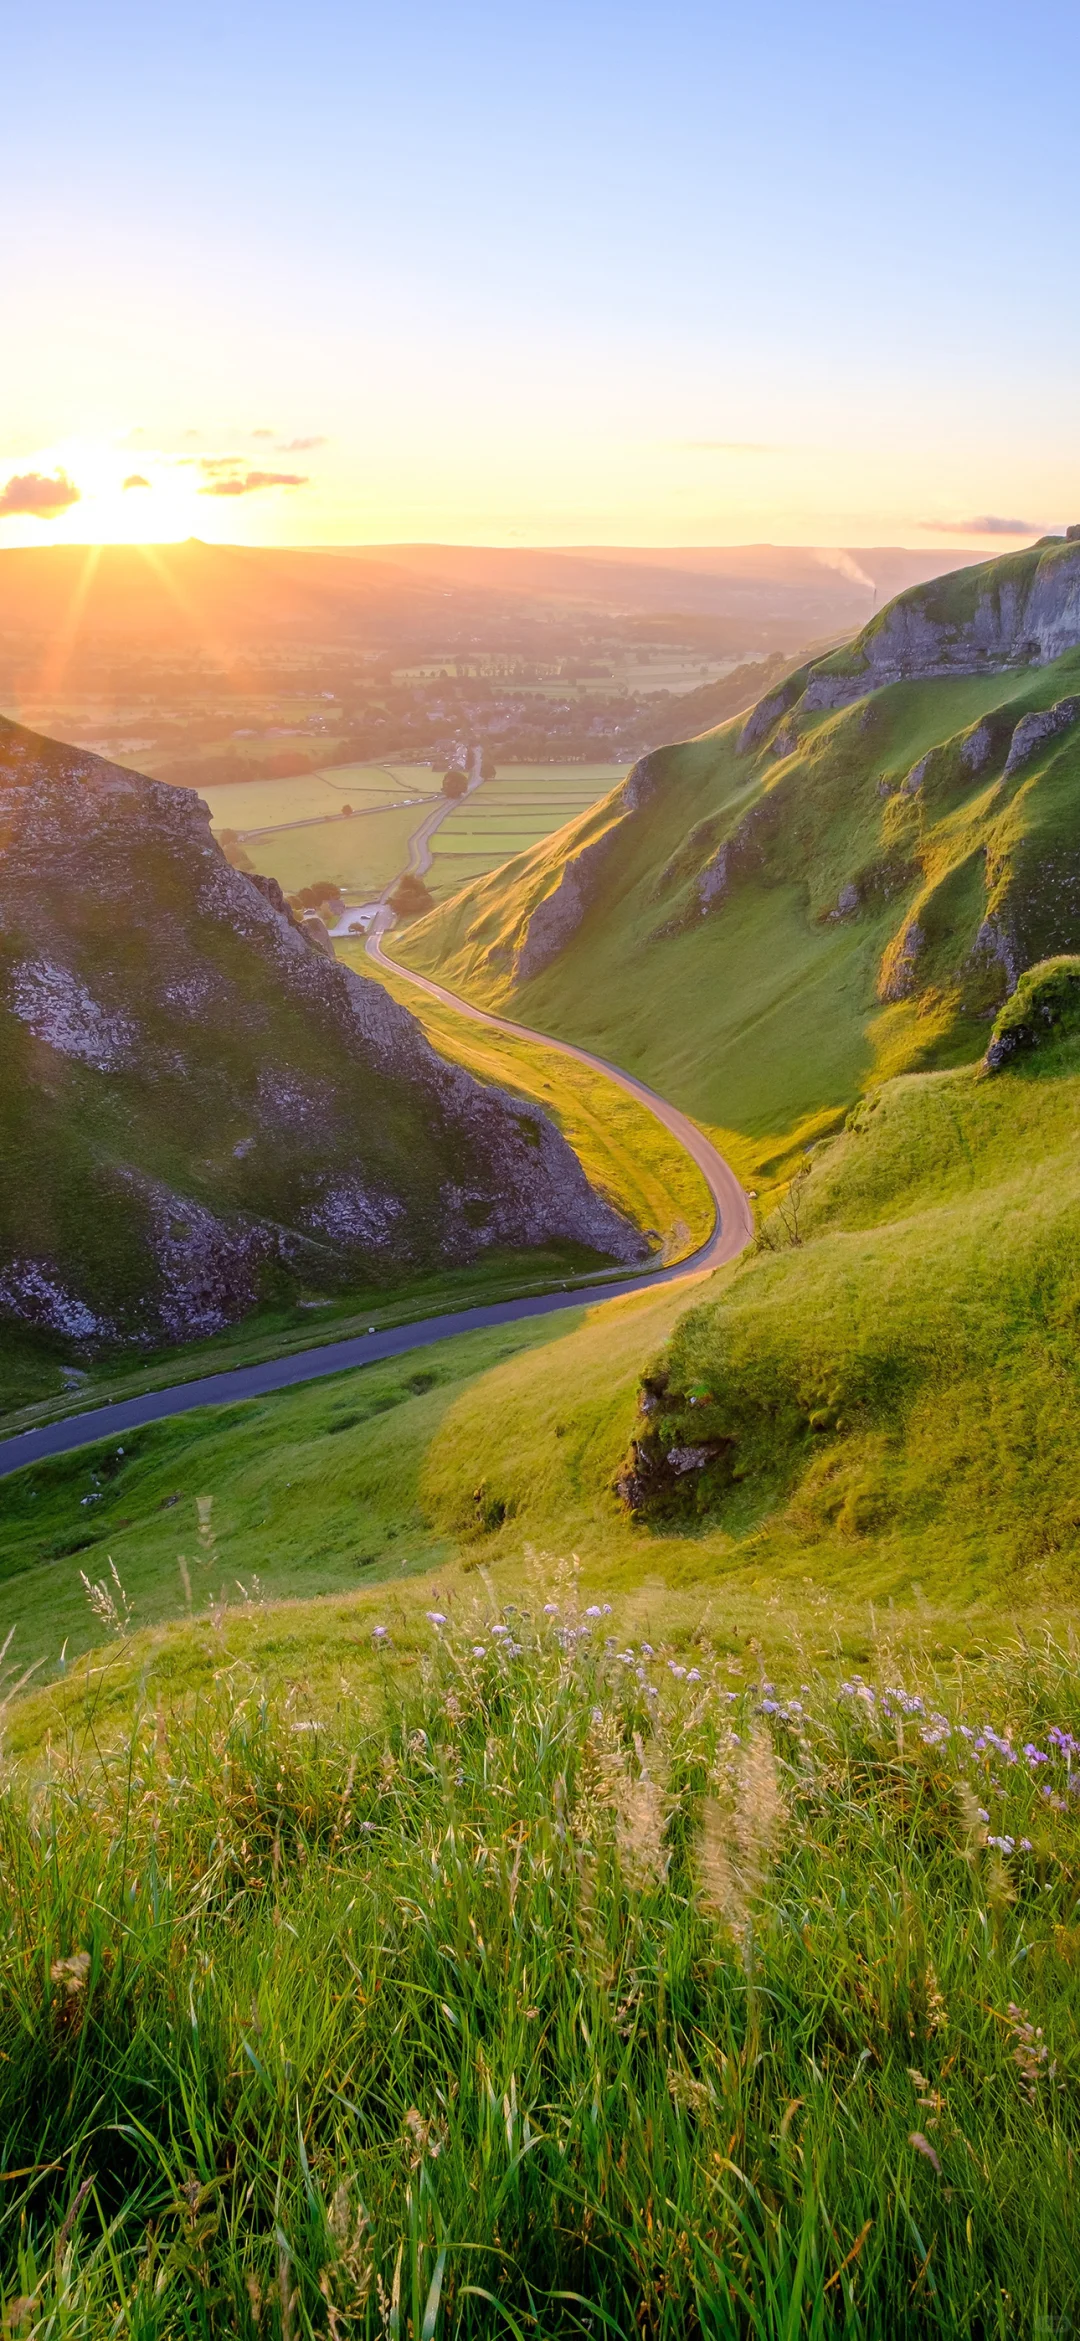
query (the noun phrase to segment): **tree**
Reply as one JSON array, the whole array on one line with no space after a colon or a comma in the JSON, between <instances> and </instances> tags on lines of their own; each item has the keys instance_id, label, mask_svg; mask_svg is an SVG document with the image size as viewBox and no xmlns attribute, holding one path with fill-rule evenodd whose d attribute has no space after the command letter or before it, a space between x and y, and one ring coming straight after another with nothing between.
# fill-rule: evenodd
<instances>
[{"instance_id":1,"label":"tree","mask_svg":"<svg viewBox=\"0 0 1080 2341\"><path fill-rule=\"evenodd\" d=\"M413 872L407 871L402 875L389 899L390 906L399 917L415 918L434 907L433 899L424 881Z\"/></svg>"},{"instance_id":2,"label":"tree","mask_svg":"<svg viewBox=\"0 0 1080 2341\"><path fill-rule=\"evenodd\" d=\"M452 766L445 771L442 786L443 792L446 797L453 800L462 798L468 790L468 776L460 767Z\"/></svg>"},{"instance_id":3,"label":"tree","mask_svg":"<svg viewBox=\"0 0 1080 2341\"><path fill-rule=\"evenodd\" d=\"M489 781L496 776L496 761L490 749L484 749L481 756L480 765L480 776L483 781Z\"/></svg>"}]
</instances>

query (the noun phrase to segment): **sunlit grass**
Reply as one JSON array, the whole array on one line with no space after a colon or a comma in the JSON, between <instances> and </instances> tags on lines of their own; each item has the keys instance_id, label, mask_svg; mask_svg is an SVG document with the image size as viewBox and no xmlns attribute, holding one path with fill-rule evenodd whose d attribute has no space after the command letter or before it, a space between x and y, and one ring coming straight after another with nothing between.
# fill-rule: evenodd
<instances>
[{"instance_id":1,"label":"sunlit grass","mask_svg":"<svg viewBox=\"0 0 1080 2341\"><path fill-rule=\"evenodd\" d=\"M1072 2178L1078 2128L1077 1740L1080 1682L1072 1650L1017 1647L975 1670L899 1683L885 1651L876 1685L793 1674L785 1686L625 1638L601 1602L582 1605L572 1571L538 1566L525 1605L500 1609L490 1589L429 1619L423 1647L374 1621L364 1695L319 1716L299 1694L272 1706L238 1664L195 1704L147 1702L117 1730L80 1691L32 1783L13 1773L1 1803L3 2247L8 2330L71 2336L555 2334L1031 2333L1080 2310Z\"/></svg>"}]
</instances>

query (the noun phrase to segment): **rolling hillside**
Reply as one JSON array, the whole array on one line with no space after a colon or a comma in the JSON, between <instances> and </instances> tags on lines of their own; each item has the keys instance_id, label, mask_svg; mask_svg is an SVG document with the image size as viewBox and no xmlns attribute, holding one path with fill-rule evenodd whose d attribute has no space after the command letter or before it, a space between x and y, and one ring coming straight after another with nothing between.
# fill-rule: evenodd
<instances>
[{"instance_id":1,"label":"rolling hillside","mask_svg":"<svg viewBox=\"0 0 1080 2341\"><path fill-rule=\"evenodd\" d=\"M395 945L403 961L530 1023L595 1047L661 1086L699 1120L721 1130L745 1172L766 1179L843 1114L868 1083L892 1072L977 1059L994 1014L1026 965L1080 944L1080 546L1067 538L912 589L883 611L847 650L797 672L744 720L641 760L623 785L576 823L419 921Z\"/></svg>"}]
</instances>

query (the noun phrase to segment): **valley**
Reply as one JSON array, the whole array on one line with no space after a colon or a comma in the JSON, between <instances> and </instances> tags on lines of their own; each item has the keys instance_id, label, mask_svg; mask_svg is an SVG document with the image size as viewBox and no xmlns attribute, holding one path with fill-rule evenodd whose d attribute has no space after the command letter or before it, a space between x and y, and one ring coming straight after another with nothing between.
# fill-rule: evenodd
<instances>
[{"instance_id":1,"label":"valley","mask_svg":"<svg viewBox=\"0 0 1080 2341\"><path fill-rule=\"evenodd\" d=\"M273 1046L272 1098L320 1073L301 1148L272 1161L275 1225L307 1238L311 1195L377 1143L382 1190L418 1213L413 1255L382 1256L368 1220L244 1299L178 1338L145 1296L141 1346L42 1322L39 1284L9 1282L0 1540L9 1862L47 1916L61 1971L85 1936L95 2011L135 2004L113 1945L122 1919L171 2120L203 2088L202 2146L259 2193L258 2153L284 2156L302 2102L313 2149L357 2172L372 2242L329 2257L316 2157L281 2181L294 2288L364 2331L369 2268L411 2249L412 2333L437 2333L444 2269L561 2340L569 2295L618 2330L655 2281L658 2332L799 2333L880 2330L934 2266L913 2330L1020 2332L993 2309L1034 2271L1046 2298L1074 2300L1075 1932L1080 1215L1080 613L1070 615L1080 548L1064 538L899 600L841 651L791 667L716 729L618 768L503 769L453 805L430 838L432 910L318 947L270 883L222 859L197 800L8 726L7 1042L33 1114L8 1107L8 1163L33 1160L40 1226L72 1225L63 1293L88 1310L90 1247L38 1145L40 1125L67 1130L77 1193L133 1167L227 1231L270 1211L225 1157ZM38 2031L12 2053L9 2162L142 2108L131 2170L189 2167L95 2012L84 2087L29 2121ZM198 1028L199 1146L161 1113L181 1024L153 1025L164 909L170 985L204 952L235 987ZM460 1113L488 1134L462 1209L440 1176ZM308 780L311 828L252 823L284 844L364 825L321 813L333 772ZM154 844L157 921L131 915L132 828ZM63 892L63 807L81 806L78 865ZM287 778L243 784L264 813L294 804ZM253 2298L214 2229L222 2298ZM211 885L234 933L218 939L199 888ZM48 899L32 879L42 836L52 856ZM738 2305L716 2323L719 2269Z\"/></svg>"}]
</instances>

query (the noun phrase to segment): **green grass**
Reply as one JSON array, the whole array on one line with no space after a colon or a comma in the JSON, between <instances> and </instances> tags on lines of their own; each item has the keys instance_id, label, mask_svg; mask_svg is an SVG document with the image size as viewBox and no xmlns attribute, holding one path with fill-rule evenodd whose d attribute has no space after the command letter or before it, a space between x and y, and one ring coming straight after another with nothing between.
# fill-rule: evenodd
<instances>
[{"instance_id":1,"label":"green grass","mask_svg":"<svg viewBox=\"0 0 1080 2341\"><path fill-rule=\"evenodd\" d=\"M527 983L514 985L513 958L532 910L559 880L566 858L610 826L609 803L581 816L568 832L475 879L394 943L401 960L485 1005L604 1053L664 1091L716 1135L749 1182L764 1186L873 1082L903 1069L969 1061L980 1055L1006 980L1000 960L978 956L975 940L988 913L1015 938L1022 961L1077 947L1073 904L1078 756L1076 735L1060 737L1006 784L1001 777L1011 722L1077 688L1076 652L1052 666L1004 676L958 677L894 685L840 714L802 719L795 752L779 760L738 756L740 721L663 755L663 778L644 807L620 827L594 900L559 957ZM719 905L702 917L695 897L699 872L752 811L759 820L754 850ZM959 757L959 738L982 714L1007 708L1001 740L989 767L973 775ZM909 993L892 1001L883 995L912 921L923 937ZM900 783L928 752L935 752L920 792L905 795ZM835 915L846 886L856 889L855 909Z\"/></svg>"},{"instance_id":2,"label":"green grass","mask_svg":"<svg viewBox=\"0 0 1080 2341\"><path fill-rule=\"evenodd\" d=\"M1059 1615L1077 1599L1080 1520L1072 1459L1080 1441L1080 1386L1077 1375L1080 1046L1074 1036L986 1080L965 1069L889 1083L836 1141L818 1148L799 1200L798 1243L774 1216L755 1255L687 1289L660 1289L558 1319L465 1338L303 1390L153 1426L128 1439L120 1466L105 1446L18 1472L0 1486L4 1619L21 1666L88 1643L94 1634L78 1572L100 1579L112 1555L141 1625L183 1614L187 1599L175 1555L191 1551L194 1499L214 1497L215 1567L195 1583L200 1607L258 1576L273 1597L339 1595L371 1573L412 1576L493 1566L514 1582L526 1548L577 1552L607 1598L640 1602L667 1623L711 1610L728 1631L790 1642L792 1608L823 1595L848 1654L863 1646L867 1602L931 1609L942 1648L1000 1634L1009 1619ZM614 1490L632 1442L660 1448L707 1442L715 1458L630 1517ZM638 1413L643 1371L667 1376L660 1416ZM314 1605L309 1656L336 1631Z\"/></svg>"},{"instance_id":3,"label":"green grass","mask_svg":"<svg viewBox=\"0 0 1080 2341\"><path fill-rule=\"evenodd\" d=\"M428 882L437 900L447 899L472 879L561 829L573 817L596 802L625 774L626 766L596 765L499 767L496 775L453 809L432 840L433 863Z\"/></svg>"},{"instance_id":4,"label":"green grass","mask_svg":"<svg viewBox=\"0 0 1080 2341\"><path fill-rule=\"evenodd\" d=\"M368 958L359 945L339 944L338 956L364 974L374 975L418 1018L434 1047L482 1079L538 1101L553 1118L582 1163L593 1186L638 1227L652 1231L667 1263L683 1258L706 1240L713 1223L713 1206L703 1178L690 1157L656 1117L605 1076L539 1044L475 1025Z\"/></svg>"},{"instance_id":5,"label":"green grass","mask_svg":"<svg viewBox=\"0 0 1080 2341\"><path fill-rule=\"evenodd\" d=\"M208 786L200 791L209 805L215 830L230 827L240 830L340 813L345 802L358 806L388 803L402 796L437 795L440 778L427 767L396 765L352 765L331 767L285 778L254 780Z\"/></svg>"},{"instance_id":6,"label":"green grass","mask_svg":"<svg viewBox=\"0 0 1080 2341\"><path fill-rule=\"evenodd\" d=\"M258 871L277 879L284 891L291 893L323 879L337 884L346 895L359 899L384 888L408 864L410 839L424 816L424 807L414 806L369 813L360 818L251 838L244 848Z\"/></svg>"},{"instance_id":7,"label":"green grass","mask_svg":"<svg viewBox=\"0 0 1080 2341\"><path fill-rule=\"evenodd\" d=\"M874 1652L874 1683L839 1689L801 1663L783 1686L714 1660L703 1642L680 1657L642 1641L550 1564L512 1607L484 1586L436 1623L342 1650L334 1705L266 1700L245 1663L220 1652L219 1681L193 1704L159 1675L122 1719L96 1674L57 1697L30 1785L16 1774L0 1803L2 2252L7 2329L68 2337L334 2336L655 2335L656 2341L1065 2331L1080 2310L1073 2175L1078 2128L1077 1800L1070 1793L1080 1697L1075 1659L1051 1642L944 1679L923 1659L899 1678L887 1644Z\"/></svg>"}]
</instances>

